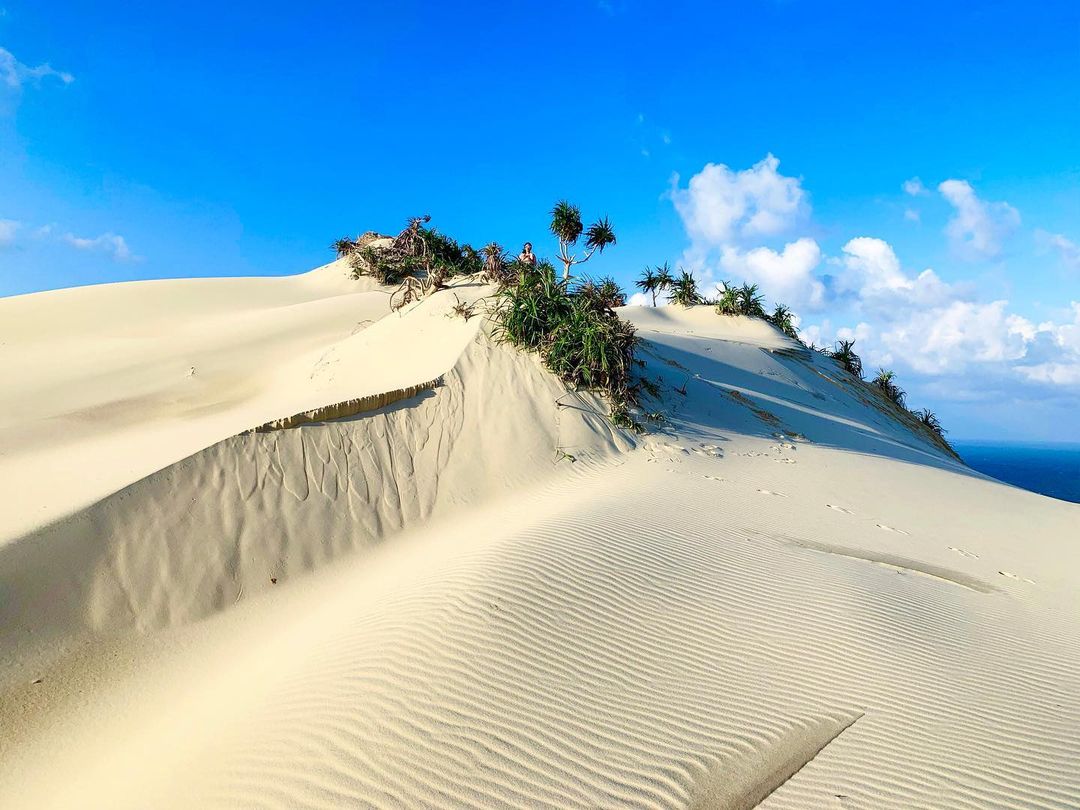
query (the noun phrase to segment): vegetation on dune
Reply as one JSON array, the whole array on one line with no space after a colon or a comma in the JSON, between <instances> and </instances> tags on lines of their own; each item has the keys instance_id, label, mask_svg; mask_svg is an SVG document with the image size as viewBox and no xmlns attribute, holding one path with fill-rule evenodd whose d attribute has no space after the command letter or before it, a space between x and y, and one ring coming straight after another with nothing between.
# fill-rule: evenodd
<instances>
[{"instance_id":1,"label":"vegetation on dune","mask_svg":"<svg viewBox=\"0 0 1080 810\"><path fill-rule=\"evenodd\" d=\"M644 293L650 293L652 298L652 305L656 307L657 293L669 290L674 282L669 266L666 262L664 265L653 268L646 267L634 285Z\"/></svg>"},{"instance_id":2,"label":"vegetation on dune","mask_svg":"<svg viewBox=\"0 0 1080 810\"><path fill-rule=\"evenodd\" d=\"M846 371L861 381L863 377L863 367L861 359L853 350L855 340L840 339L835 349L830 352L831 358L835 361Z\"/></svg>"},{"instance_id":3,"label":"vegetation on dune","mask_svg":"<svg viewBox=\"0 0 1080 810\"><path fill-rule=\"evenodd\" d=\"M821 351L838 363L840 367L853 376L860 384L869 386L880 393L903 416L901 420L910 426L914 425L924 430L929 438L940 447L953 456L959 458L945 437L946 432L935 414L928 409L910 411L906 406L906 392L898 385L894 371L880 368L876 376L868 382L863 381L863 367L861 359L854 349L855 340L840 339L833 350L822 349L813 346L809 347Z\"/></svg>"},{"instance_id":4,"label":"vegetation on dune","mask_svg":"<svg viewBox=\"0 0 1080 810\"><path fill-rule=\"evenodd\" d=\"M760 292L757 285L744 284L740 287L735 287L726 281L721 284L720 296L716 304L716 309L719 314L730 315L739 315L762 319L768 319L764 306L764 297Z\"/></svg>"},{"instance_id":5,"label":"vegetation on dune","mask_svg":"<svg viewBox=\"0 0 1080 810\"><path fill-rule=\"evenodd\" d=\"M681 306L688 307L703 303L704 300L700 294L697 286L697 282L692 272L681 270L679 276L673 280L670 286L670 302Z\"/></svg>"},{"instance_id":6,"label":"vegetation on dune","mask_svg":"<svg viewBox=\"0 0 1080 810\"><path fill-rule=\"evenodd\" d=\"M480 272L483 268L483 261L479 253L469 245L460 245L453 239L428 226L430 216L412 217L407 225L389 245L375 245L371 239L350 240L346 238L336 241L333 246L339 256L348 257L353 277L369 276L386 285L401 284L406 279L423 277L425 292L442 288L450 277Z\"/></svg>"},{"instance_id":7,"label":"vegetation on dune","mask_svg":"<svg viewBox=\"0 0 1080 810\"><path fill-rule=\"evenodd\" d=\"M490 242L480 250L481 255L484 279L490 283L502 286L510 281L508 270L510 264L507 252L496 242Z\"/></svg>"},{"instance_id":8,"label":"vegetation on dune","mask_svg":"<svg viewBox=\"0 0 1080 810\"><path fill-rule=\"evenodd\" d=\"M871 385L879 389L884 396L902 410L905 406L906 393L900 388L895 379L895 374L893 371L880 368L876 377L871 381Z\"/></svg>"},{"instance_id":9,"label":"vegetation on dune","mask_svg":"<svg viewBox=\"0 0 1080 810\"><path fill-rule=\"evenodd\" d=\"M795 322L796 316L789 308L781 304L777 304L772 315L768 319L782 332L789 337L798 341L799 337Z\"/></svg>"},{"instance_id":10,"label":"vegetation on dune","mask_svg":"<svg viewBox=\"0 0 1080 810\"><path fill-rule=\"evenodd\" d=\"M387 285L399 285L391 295L392 310L445 286L452 276L476 275L496 288L491 312L499 338L520 348L537 352L546 366L568 385L600 392L609 400L612 419L618 426L641 430L631 413L642 392L658 399L660 388L643 378L632 381L637 341L633 325L620 319L614 310L627 302L624 292L613 278L570 280L570 269L615 242L615 235L606 217L585 228L578 207L562 200L552 209L550 229L559 240L558 260L563 264L562 280L557 279L555 267L545 259L532 264L532 255L512 259L500 244L492 241L478 251L430 227L430 216L410 218L406 227L393 239L372 232L336 240L331 247L339 257L348 260L353 277L370 276ZM705 300L693 273L680 269L676 277L667 263L654 268L646 267L634 284L641 292L650 294L655 307L659 293L666 293L670 302L686 307L709 303L719 314L763 319L792 339L799 339L796 314L780 302L768 313L763 294L756 284L721 282L716 300ZM830 349L809 344L809 348L828 356L861 385L873 388L897 409L897 418L955 456L937 416L928 409L909 411L905 405L906 395L891 370L881 369L870 382L863 381L863 362L854 349L854 339L841 339ZM467 320L474 315L474 305L459 301L449 315ZM585 254L580 258L569 251L584 237ZM662 414L646 414L644 418L657 422Z\"/></svg>"},{"instance_id":11,"label":"vegetation on dune","mask_svg":"<svg viewBox=\"0 0 1080 810\"><path fill-rule=\"evenodd\" d=\"M339 258L345 257L350 255L357 249L358 245L357 241L347 237L343 237L334 241L331 245L331 247Z\"/></svg>"},{"instance_id":12,"label":"vegetation on dune","mask_svg":"<svg viewBox=\"0 0 1080 810\"><path fill-rule=\"evenodd\" d=\"M613 309L617 307L625 306L626 302L625 294L617 283L610 277L604 277L597 282L587 277L578 283L575 289L576 294L592 301L596 306L607 309Z\"/></svg>"},{"instance_id":13,"label":"vegetation on dune","mask_svg":"<svg viewBox=\"0 0 1080 810\"><path fill-rule=\"evenodd\" d=\"M563 280L569 281L571 266L586 262L597 252L602 253L606 247L616 243L616 237L612 226L607 217L602 218L585 228L581 218L580 209L567 201L563 200L557 203L551 213L550 231L555 235L559 243L558 258L564 265ZM580 257L570 252L584 233L585 239L585 254Z\"/></svg>"},{"instance_id":14,"label":"vegetation on dune","mask_svg":"<svg viewBox=\"0 0 1080 810\"><path fill-rule=\"evenodd\" d=\"M517 347L538 352L546 366L561 379L572 386L601 391L610 401L612 420L621 427L638 428L630 412L633 399L631 376L637 339L633 325L620 319L612 309L626 299L613 280L605 279L598 283L588 280L573 286L566 280L556 280L554 267L548 262L542 261L535 266L524 267L515 281L497 292L494 313L499 337Z\"/></svg>"},{"instance_id":15,"label":"vegetation on dune","mask_svg":"<svg viewBox=\"0 0 1080 810\"><path fill-rule=\"evenodd\" d=\"M942 437L946 432L935 414L928 409L921 409L912 412L919 422L931 431Z\"/></svg>"}]
</instances>

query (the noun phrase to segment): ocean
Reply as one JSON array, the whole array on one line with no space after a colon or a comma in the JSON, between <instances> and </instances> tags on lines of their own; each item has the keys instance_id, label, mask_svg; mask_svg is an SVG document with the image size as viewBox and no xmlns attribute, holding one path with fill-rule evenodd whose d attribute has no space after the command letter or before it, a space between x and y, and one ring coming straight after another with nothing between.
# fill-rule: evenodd
<instances>
[{"instance_id":1,"label":"ocean","mask_svg":"<svg viewBox=\"0 0 1080 810\"><path fill-rule=\"evenodd\" d=\"M979 442L955 442L954 448L971 468L1002 481L1038 493L1063 500L1080 503L1080 445L1048 444L999 444Z\"/></svg>"}]
</instances>

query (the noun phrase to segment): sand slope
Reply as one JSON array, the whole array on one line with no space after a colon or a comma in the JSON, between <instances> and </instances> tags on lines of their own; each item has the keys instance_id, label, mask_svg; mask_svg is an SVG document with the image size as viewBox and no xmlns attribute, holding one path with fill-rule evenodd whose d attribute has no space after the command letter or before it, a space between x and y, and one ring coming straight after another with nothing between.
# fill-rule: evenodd
<instances>
[{"instance_id":1,"label":"sand slope","mask_svg":"<svg viewBox=\"0 0 1080 810\"><path fill-rule=\"evenodd\" d=\"M91 506L61 491L48 506L63 519L9 538L0 551L3 677L0 805L18 807L622 806L726 808L1077 807L1080 803L1079 508L1002 485L972 473L894 416L880 399L763 323L719 317L705 309L623 310L639 327L647 375L663 392L646 406L667 418L637 440L611 429L596 399L567 392L533 360L492 342L483 323L445 317L456 300L485 292L471 286L439 294L399 316L382 314L355 335L346 313L381 290L354 291L331 270L283 282L291 307L342 309L334 330L322 323L279 343L280 368L266 359L259 391L228 406L234 422L198 418L181 445L178 413L75 433L78 448L97 441L135 456L124 470L160 465L139 479L114 473ZM283 430L239 434L263 422L436 379L441 384L379 410ZM25 401L51 402L44 381L0 410L10 436L41 429ZM63 318L107 305L111 288L65 292ZM114 377L141 380L158 345L141 338ZM185 459L126 443L135 430L190 449ZM73 369L67 382L87 404L96 381ZM225 339L221 364L244 367L248 351ZM18 457L47 470L48 455L29 439ZM192 292L197 316L175 310L171 329L208 318ZM44 323L53 302L12 299L2 305L32 307ZM325 357L337 358L333 383L316 373ZM27 324L20 345L45 339Z\"/></svg>"}]
</instances>

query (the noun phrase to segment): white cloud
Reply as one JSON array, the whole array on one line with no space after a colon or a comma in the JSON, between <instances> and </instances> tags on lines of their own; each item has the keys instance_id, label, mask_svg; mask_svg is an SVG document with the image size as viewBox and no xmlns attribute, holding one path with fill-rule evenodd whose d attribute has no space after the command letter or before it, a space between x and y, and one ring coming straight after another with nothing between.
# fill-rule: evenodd
<instances>
[{"instance_id":1,"label":"white cloud","mask_svg":"<svg viewBox=\"0 0 1080 810\"><path fill-rule=\"evenodd\" d=\"M784 302L792 306L816 309L822 305L825 291L823 283L812 274L821 263L822 255L818 244L812 239L804 237L786 245L781 252L765 247L758 247L744 252L735 247L726 247L722 252L719 266L725 275L760 285L772 300Z\"/></svg>"},{"instance_id":2,"label":"white cloud","mask_svg":"<svg viewBox=\"0 0 1080 810\"><path fill-rule=\"evenodd\" d=\"M879 366L896 368L904 378L912 374L920 387L939 385L941 398L994 397L1006 391L1027 391L1038 399L1052 386L1080 386L1080 304L1075 304L1066 320L1036 324L1013 311L1006 300L980 301L975 283L947 282L932 269L906 269L890 243L863 235L846 241L837 256L825 258L818 243L808 236L788 241L782 249L763 241L796 228L810 211L800 179L781 176L777 159L771 155L749 169L737 171L721 164L708 164L682 188L675 176L670 194L689 239L683 262L700 275L705 289L715 279L757 283L771 302L781 301L799 309L820 311L825 303L835 304L849 325L826 319L800 327L802 338L826 346L840 338L853 339L869 373ZM1019 213L1006 203L982 201L967 181L949 179L937 188L955 210L946 230L958 253L968 259L999 257L1004 241L1019 224ZM1080 260L1080 248L1062 235L1044 234L1043 245L1058 252L1067 264ZM917 198L931 193L916 177L904 183L904 193ZM920 213L909 206L904 217L918 222Z\"/></svg>"},{"instance_id":3,"label":"white cloud","mask_svg":"<svg viewBox=\"0 0 1080 810\"><path fill-rule=\"evenodd\" d=\"M630 295L627 301L627 306L652 306L652 299L651 295L643 292L637 292Z\"/></svg>"},{"instance_id":4,"label":"white cloud","mask_svg":"<svg viewBox=\"0 0 1080 810\"><path fill-rule=\"evenodd\" d=\"M1003 241L1018 227L1020 217L1016 209L1004 202L986 202L977 197L972 186L965 180L950 179L939 184L938 189L956 211L944 229L957 255L967 260L991 259L1001 255Z\"/></svg>"},{"instance_id":5,"label":"white cloud","mask_svg":"<svg viewBox=\"0 0 1080 810\"><path fill-rule=\"evenodd\" d=\"M842 268L834 281L837 293L851 295L865 308L887 317L909 307L924 308L943 305L953 300L965 297L968 293L966 286L946 284L931 268L913 276L905 273L895 252L889 243L877 238L857 236L842 247L843 256L833 262Z\"/></svg>"},{"instance_id":6,"label":"white cloud","mask_svg":"<svg viewBox=\"0 0 1080 810\"><path fill-rule=\"evenodd\" d=\"M54 69L46 62L35 67L31 67L18 61L12 53L4 48L0 48L0 82L13 89L21 88L27 82L36 84L47 78L54 78L67 85L75 80L72 74Z\"/></svg>"},{"instance_id":7,"label":"white cloud","mask_svg":"<svg viewBox=\"0 0 1080 810\"><path fill-rule=\"evenodd\" d=\"M708 164L691 178L686 189L679 187L679 175L674 175L670 195L689 237L701 247L724 247L747 239L778 234L789 230L808 213L809 207L799 179L778 174L779 159L769 154L748 170L734 171L724 164Z\"/></svg>"},{"instance_id":8,"label":"white cloud","mask_svg":"<svg viewBox=\"0 0 1080 810\"><path fill-rule=\"evenodd\" d=\"M16 233L22 224L16 220L0 219L0 247L6 247L11 245L14 241Z\"/></svg>"},{"instance_id":9,"label":"white cloud","mask_svg":"<svg viewBox=\"0 0 1080 810\"><path fill-rule=\"evenodd\" d=\"M1039 229L1036 233L1036 237L1039 242L1055 251L1066 268L1072 271L1080 271L1080 246L1061 234L1053 234Z\"/></svg>"},{"instance_id":10,"label":"white cloud","mask_svg":"<svg viewBox=\"0 0 1080 810\"><path fill-rule=\"evenodd\" d=\"M902 183L902 188L905 193L911 196L919 196L929 193L919 177L914 177Z\"/></svg>"},{"instance_id":11,"label":"white cloud","mask_svg":"<svg viewBox=\"0 0 1080 810\"><path fill-rule=\"evenodd\" d=\"M905 220L915 222L921 222L921 217L919 211L911 208L906 208L904 214Z\"/></svg>"},{"instance_id":12,"label":"white cloud","mask_svg":"<svg viewBox=\"0 0 1080 810\"><path fill-rule=\"evenodd\" d=\"M64 235L63 240L77 249L87 251L99 251L111 256L114 260L123 261L135 260L138 258L131 251L123 237L109 232L93 238L78 237L70 233Z\"/></svg>"},{"instance_id":13,"label":"white cloud","mask_svg":"<svg viewBox=\"0 0 1080 810\"><path fill-rule=\"evenodd\" d=\"M1001 300L986 304L956 301L944 307L912 311L905 320L882 331L881 341L885 348L895 356L904 358L906 364L916 371L929 374L936 374L961 370L971 364L1019 360L1025 356L1028 343L1035 338L1035 326L1028 320L1006 312L1008 301Z\"/></svg>"}]
</instances>

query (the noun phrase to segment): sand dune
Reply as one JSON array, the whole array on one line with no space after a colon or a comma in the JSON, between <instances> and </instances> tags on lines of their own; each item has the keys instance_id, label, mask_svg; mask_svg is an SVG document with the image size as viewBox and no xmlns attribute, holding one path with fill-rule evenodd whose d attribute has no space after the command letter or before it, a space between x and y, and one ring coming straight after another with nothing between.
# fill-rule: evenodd
<instances>
[{"instance_id":1,"label":"sand dune","mask_svg":"<svg viewBox=\"0 0 1080 810\"><path fill-rule=\"evenodd\" d=\"M640 330L644 375L661 383L663 421L639 438L612 429L597 398L567 391L532 358L495 343L484 320L446 317L456 300L478 301L487 290L467 284L391 316L384 291L350 281L336 264L294 279L170 282L102 287L0 301L5 378L26 381L0 401L0 476L10 494L26 475L52 475L6 513L0 557L1 680L0 805L7 807L250 807L429 806L785 808L1080 807L1079 507L1011 488L973 473L825 360L760 322L717 316L707 309L623 309ZM184 364L209 370L205 388L184 388ZM74 356L45 370L28 361L66 348ZM318 423L289 421L302 413L348 416Z\"/></svg>"}]
</instances>

